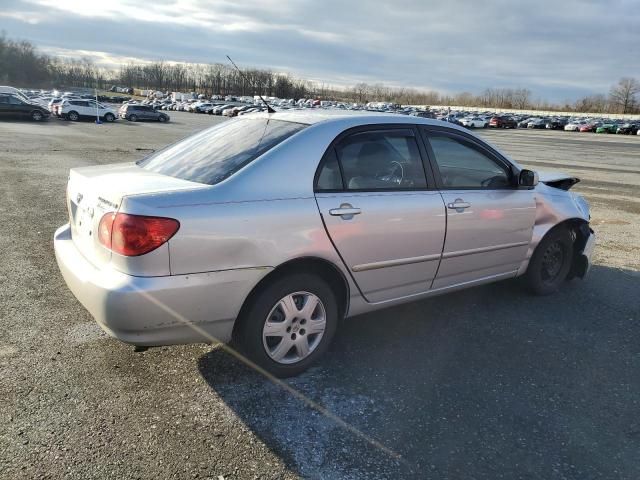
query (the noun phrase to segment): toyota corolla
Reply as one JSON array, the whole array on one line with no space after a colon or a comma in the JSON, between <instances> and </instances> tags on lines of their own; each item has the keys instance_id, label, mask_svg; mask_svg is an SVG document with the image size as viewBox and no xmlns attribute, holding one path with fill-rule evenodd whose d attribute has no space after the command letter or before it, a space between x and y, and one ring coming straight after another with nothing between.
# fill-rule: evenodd
<instances>
[{"instance_id":1,"label":"toyota corolla","mask_svg":"<svg viewBox=\"0 0 640 480\"><path fill-rule=\"evenodd\" d=\"M68 223L56 231L54 243L57 260L67 285L105 331L124 342L144 346L234 340L248 358L276 376L294 375L308 368L327 348L342 318L481 284L523 276L533 293L550 294L568 279L587 275L595 238L589 226L589 206L582 197L568 190L579 180L564 174L543 174L524 169L504 153L461 127L439 121L400 115L293 111L248 115L216 125L134 163L71 169L67 189Z\"/></svg>"}]
</instances>

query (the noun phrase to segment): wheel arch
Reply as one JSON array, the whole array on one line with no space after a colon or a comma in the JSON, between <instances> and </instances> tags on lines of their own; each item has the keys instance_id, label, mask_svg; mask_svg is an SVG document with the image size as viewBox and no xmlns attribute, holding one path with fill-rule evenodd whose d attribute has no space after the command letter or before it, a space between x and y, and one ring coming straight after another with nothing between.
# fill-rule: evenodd
<instances>
[{"instance_id":1,"label":"wheel arch","mask_svg":"<svg viewBox=\"0 0 640 480\"><path fill-rule=\"evenodd\" d=\"M259 281L253 288L247 296L244 301L237 318L241 318L256 296L259 293L269 284L274 281L287 275L295 273L311 273L319 276L325 281L335 294L339 310L339 318L346 317L349 307L350 290L348 281L342 271L335 264L328 260L312 256L306 256L287 261L276 267ZM233 331L233 337L235 338L238 330L239 322L235 321Z\"/></svg>"},{"instance_id":2,"label":"wheel arch","mask_svg":"<svg viewBox=\"0 0 640 480\"><path fill-rule=\"evenodd\" d=\"M534 228L534 237L526 260L518 271L518 275L524 274L528 267L530 261L542 240L552 232L560 228L567 228L571 234L574 247L572 263L572 268L570 272L570 276L575 276L576 272L578 255L583 251L589 236L589 222L583 218L577 217L571 217L552 225L547 224L538 226L537 232Z\"/></svg>"}]
</instances>

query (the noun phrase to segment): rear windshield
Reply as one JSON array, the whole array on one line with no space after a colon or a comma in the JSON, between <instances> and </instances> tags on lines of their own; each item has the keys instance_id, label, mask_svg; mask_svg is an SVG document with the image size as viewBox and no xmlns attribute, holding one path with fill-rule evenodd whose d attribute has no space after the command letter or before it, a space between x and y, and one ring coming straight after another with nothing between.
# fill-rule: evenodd
<instances>
[{"instance_id":1,"label":"rear windshield","mask_svg":"<svg viewBox=\"0 0 640 480\"><path fill-rule=\"evenodd\" d=\"M138 162L141 167L154 172L191 181L213 185L224 180L249 163L294 134L309 125L265 118L257 119L239 119L227 121L187 138L160 151Z\"/></svg>"}]
</instances>

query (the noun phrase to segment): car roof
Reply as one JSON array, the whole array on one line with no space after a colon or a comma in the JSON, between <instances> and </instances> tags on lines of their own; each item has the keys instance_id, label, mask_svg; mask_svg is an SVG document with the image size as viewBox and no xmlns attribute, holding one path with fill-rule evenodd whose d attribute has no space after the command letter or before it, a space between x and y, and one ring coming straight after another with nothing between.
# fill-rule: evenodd
<instances>
[{"instance_id":1,"label":"car roof","mask_svg":"<svg viewBox=\"0 0 640 480\"><path fill-rule=\"evenodd\" d=\"M292 110L280 111L270 114L266 112L254 113L251 118L268 118L272 119L312 125L324 122L339 122L346 126L355 126L371 124L420 124L438 126L445 126L455 128L467 132L468 130L452 124L445 124L441 121L413 116L380 112L364 111L309 109L294 109Z\"/></svg>"},{"instance_id":2,"label":"car roof","mask_svg":"<svg viewBox=\"0 0 640 480\"><path fill-rule=\"evenodd\" d=\"M415 116L387 113L383 112L313 109L293 109L269 114L265 111L251 113L241 118L267 118L310 125L310 130L315 127L330 126L334 136L347 129L361 126L381 124L414 125L420 125L440 127L452 131L459 131L468 136L474 137L491 147L514 164L518 168L523 168L512 157L487 139L479 136L462 126L440 120Z\"/></svg>"}]
</instances>

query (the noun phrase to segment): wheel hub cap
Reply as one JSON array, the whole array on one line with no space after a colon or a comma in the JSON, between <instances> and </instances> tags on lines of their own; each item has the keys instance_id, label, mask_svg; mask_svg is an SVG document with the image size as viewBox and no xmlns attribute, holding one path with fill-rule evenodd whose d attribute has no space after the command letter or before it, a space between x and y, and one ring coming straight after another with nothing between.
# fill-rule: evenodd
<instances>
[{"instance_id":1,"label":"wheel hub cap","mask_svg":"<svg viewBox=\"0 0 640 480\"><path fill-rule=\"evenodd\" d=\"M321 341L326 327L326 314L324 306L317 296L308 292L295 292L284 297L277 302L270 312L265 321L263 329L263 345L268 356L274 361L284 364L291 364L299 362L309 356L317 347Z\"/></svg>"}]
</instances>

